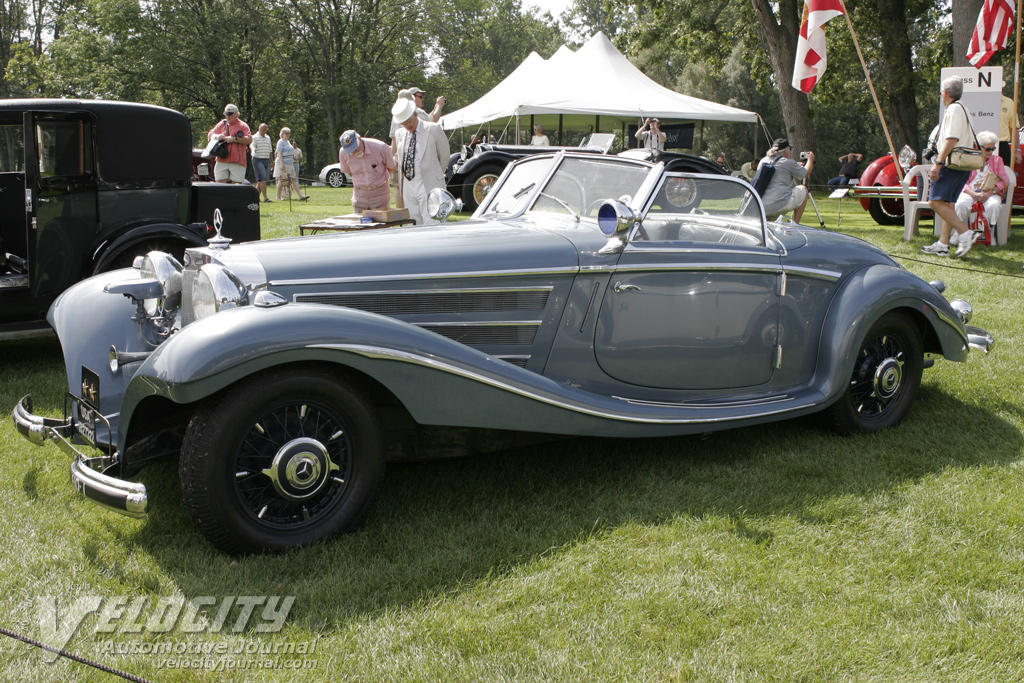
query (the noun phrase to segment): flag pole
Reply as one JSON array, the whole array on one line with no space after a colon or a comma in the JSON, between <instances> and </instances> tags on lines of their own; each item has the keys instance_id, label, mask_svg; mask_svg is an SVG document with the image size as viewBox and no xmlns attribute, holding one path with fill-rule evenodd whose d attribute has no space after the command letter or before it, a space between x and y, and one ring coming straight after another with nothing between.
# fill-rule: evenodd
<instances>
[{"instance_id":1,"label":"flag pole","mask_svg":"<svg viewBox=\"0 0 1024 683\"><path fill-rule=\"evenodd\" d=\"M841 5L859 58L862 65L871 94L878 113L894 164L898 178L902 183L903 179L903 172L890 135L871 77L860 47L858 39L844 1L840 0ZM1021 1L1022 0L1018 0L1018 5Z\"/></svg>"},{"instance_id":2,"label":"flag pole","mask_svg":"<svg viewBox=\"0 0 1024 683\"><path fill-rule=\"evenodd\" d=\"M1014 73L1014 97L1013 95L1014 109L1011 123L1018 120L1019 84L1019 75L1021 55L1021 8L1022 0L1017 0L1016 25L1016 57ZM1015 129L1011 134L1010 146L1011 150L1011 165L1017 157L1019 153L1019 133Z\"/></svg>"}]
</instances>

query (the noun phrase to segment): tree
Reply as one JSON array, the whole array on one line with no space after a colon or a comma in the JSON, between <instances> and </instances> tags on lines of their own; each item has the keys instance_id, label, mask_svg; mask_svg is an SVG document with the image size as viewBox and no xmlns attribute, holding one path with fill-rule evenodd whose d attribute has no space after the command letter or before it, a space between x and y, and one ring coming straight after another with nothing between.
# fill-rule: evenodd
<instances>
[{"instance_id":1,"label":"tree","mask_svg":"<svg viewBox=\"0 0 1024 683\"><path fill-rule=\"evenodd\" d=\"M952 0L953 60L952 66L961 67L970 65L966 55L982 5L984 0Z\"/></svg>"}]
</instances>

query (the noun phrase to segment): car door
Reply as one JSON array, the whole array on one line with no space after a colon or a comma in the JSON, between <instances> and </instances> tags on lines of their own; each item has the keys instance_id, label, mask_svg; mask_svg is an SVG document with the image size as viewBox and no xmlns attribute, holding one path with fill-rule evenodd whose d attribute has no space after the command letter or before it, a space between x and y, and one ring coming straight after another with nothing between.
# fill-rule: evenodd
<instances>
[{"instance_id":1,"label":"car door","mask_svg":"<svg viewBox=\"0 0 1024 683\"><path fill-rule=\"evenodd\" d=\"M732 179L668 173L648 203L642 223L635 227L615 266L600 309L594 344L597 360L604 372L617 380L641 386L680 390L735 389L763 386L770 381L781 356L777 338L783 278L780 255L773 242L766 244L763 213L746 185Z\"/></svg>"},{"instance_id":2,"label":"car door","mask_svg":"<svg viewBox=\"0 0 1024 683\"><path fill-rule=\"evenodd\" d=\"M96 235L97 197L98 182L95 165L92 119L87 113L41 112L25 113L25 208L29 227L30 285L32 297L44 310L50 300L69 286L91 273L86 272Z\"/></svg>"}]
</instances>

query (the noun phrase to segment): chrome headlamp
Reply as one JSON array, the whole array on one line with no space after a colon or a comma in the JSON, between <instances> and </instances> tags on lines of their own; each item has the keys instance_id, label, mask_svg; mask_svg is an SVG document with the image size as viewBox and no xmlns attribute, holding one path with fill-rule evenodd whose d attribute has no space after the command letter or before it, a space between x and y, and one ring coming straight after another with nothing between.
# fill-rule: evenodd
<instances>
[{"instance_id":1,"label":"chrome headlamp","mask_svg":"<svg viewBox=\"0 0 1024 683\"><path fill-rule=\"evenodd\" d=\"M965 325L970 322L973 315L973 310L971 305L966 300L960 299L956 299L950 303L951 306L958 315L960 319Z\"/></svg>"},{"instance_id":2,"label":"chrome headlamp","mask_svg":"<svg viewBox=\"0 0 1024 683\"><path fill-rule=\"evenodd\" d=\"M174 310L180 307L182 287L182 276L183 266L173 256L161 251L152 251L142 258L140 266L140 278L145 279L153 279L160 283L162 291L162 297L156 301L156 307L165 310ZM155 314L156 310L148 312Z\"/></svg>"},{"instance_id":3,"label":"chrome headlamp","mask_svg":"<svg viewBox=\"0 0 1024 683\"><path fill-rule=\"evenodd\" d=\"M917 154L909 145L905 145L900 152L898 157L900 165L905 172L908 171L917 164Z\"/></svg>"},{"instance_id":4,"label":"chrome headlamp","mask_svg":"<svg viewBox=\"0 0 1024 683\"><path fill-rule=\"evenodd\" d=\"M192 291L192 307L195 319L200 320L222 310L246 305L246 287L236 276L224 267L214 264L206 264L200 269L195 278Z\"/></svg>"}]
</instances>

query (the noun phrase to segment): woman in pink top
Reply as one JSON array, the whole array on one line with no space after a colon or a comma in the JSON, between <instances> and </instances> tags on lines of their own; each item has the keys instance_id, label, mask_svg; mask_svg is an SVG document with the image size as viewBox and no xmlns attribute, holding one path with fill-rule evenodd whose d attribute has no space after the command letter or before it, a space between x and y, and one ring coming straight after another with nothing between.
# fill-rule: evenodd
<instances>
[{"instance_id":1,"label":"woman in pink top","mask_svg":"<svg viewBox=\"0 0 1024 683\"><path fill-rule=\"evenodd\" d=\"M1008 184L1008 178L1003 160L995 152L998 148L998 136L992 131L982 131L976 136L983 153L984 164L981 169L972 171L955 204L956 214L966 226L970 211L975 202L981 202L984 208L984 215L990 226L994 226L998 218L1000 209Z\"/></svg>"}]
</instances>

